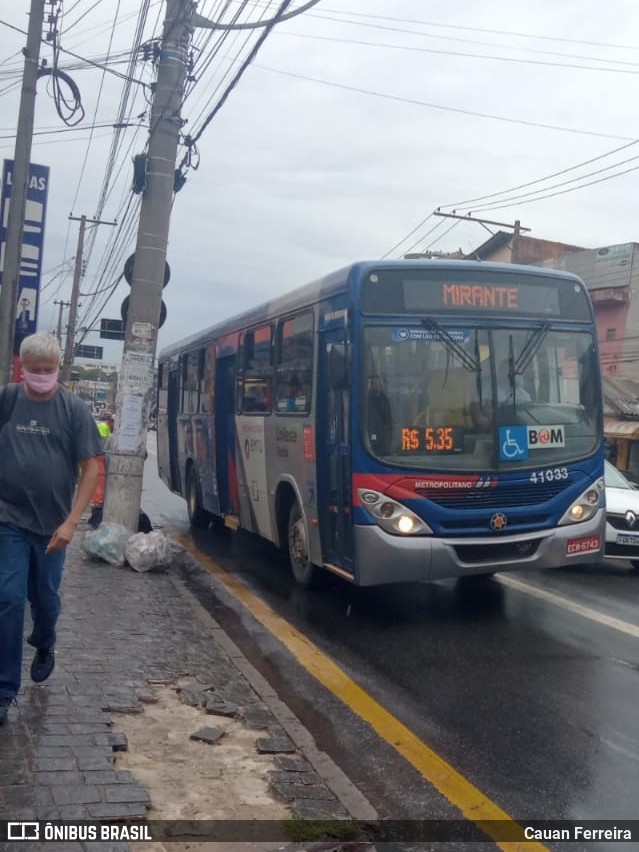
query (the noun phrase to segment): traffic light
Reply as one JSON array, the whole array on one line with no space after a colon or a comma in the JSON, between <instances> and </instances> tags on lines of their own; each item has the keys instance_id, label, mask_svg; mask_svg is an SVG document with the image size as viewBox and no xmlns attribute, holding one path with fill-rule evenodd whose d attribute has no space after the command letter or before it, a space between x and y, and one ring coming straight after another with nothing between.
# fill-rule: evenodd
<instances>
[{"instance_id":1,"label":"traffic light","mask_svg":"<svg viewBox=\"0 0 639 852\"><path fill-rule=\"evenodd\" d=\"M132 284L135 258L135 254L130 255L125 263L123 274L125 279L130 286ZM126 328L127 316L130 296L126 296L121 305L121 315L123 326L123 332ZM159 324L158 327L162 327L166 319L167 311L164 301L161 304ZM164 282L163 287L167 286L171 274L168 262L165 262Z\"/></svg>"},{"instance_id":2,"label":"traffic light","mask_svg":"<svg viewBox=\"0 0 639 852\"><path fill-rule=\"evenodd\" d=\"M121 305L121 314L124 330L126 328L128 309L130 297L126 296ZM162 327L166 319L167 314L167 310L164 301L162 301L161 306L159 323L158 328Z\"/></svg>"}]
</instances>

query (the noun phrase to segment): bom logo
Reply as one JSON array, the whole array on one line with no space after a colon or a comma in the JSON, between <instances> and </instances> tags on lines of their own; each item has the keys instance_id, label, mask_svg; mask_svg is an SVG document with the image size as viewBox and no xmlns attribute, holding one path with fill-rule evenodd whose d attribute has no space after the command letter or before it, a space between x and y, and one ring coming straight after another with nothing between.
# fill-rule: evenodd
<instances>
[{"instance_id":1,"label":"bom logo","mask_svg":"<svg viewBox=\"0 0 639 852\"><path fill-rule=\"evenodd\" d=\"M528 445L529 449L540 449L552 447L565 447L565 431L563 425L548 425L550 426L528 427Z\"/></svg>"}]
</instances>

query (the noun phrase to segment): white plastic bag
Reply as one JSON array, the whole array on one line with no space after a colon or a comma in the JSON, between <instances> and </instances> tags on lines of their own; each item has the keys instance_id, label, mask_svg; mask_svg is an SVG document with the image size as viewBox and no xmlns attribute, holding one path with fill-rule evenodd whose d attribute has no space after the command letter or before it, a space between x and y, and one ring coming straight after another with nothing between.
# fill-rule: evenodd
<instances>
[{"instance_id":1,"label":"white plastic bag","mask_svg":"<svg viewBox=\"0 0 639 852\"><path fill-rule=\"evenodd\" d=\"M133 569L139 572L149 571L153 568L167 567L172 562L172 550L170 540L165 534L159 531L154 531L149 533L137 533L129 537L125 549L126 560Z\"/></svg>"},{"instance_id":2,"label":"white plastic bag","mask_svg":"<svg viewBox=\"0 0 639 852\"><path fill-rule=\"evenodd\" d=\"M99 558L111 564L123 564L125 560L125 547L128 540L131 536L131 531L123 525L110 523L104 523L99 525L97 529L87 532L84 537L82 546L86 553L93 558Z\"/></svg>"}]
</instances>

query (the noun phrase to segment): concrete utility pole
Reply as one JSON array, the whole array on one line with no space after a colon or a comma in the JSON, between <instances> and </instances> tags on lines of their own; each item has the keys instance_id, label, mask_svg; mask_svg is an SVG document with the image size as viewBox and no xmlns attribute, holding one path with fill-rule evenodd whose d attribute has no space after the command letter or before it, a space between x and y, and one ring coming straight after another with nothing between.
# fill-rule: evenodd
<instances>
[{"instance_id":1,"label":"concrete utility pole","mask_svg":"<svg viewBox=\"0 0 639 852\"><path fill-rule=\"evenodd\" d=\"M125 525L135 533L138 526L149 409L153 384L153 370L160 314L179 135L182 126L181 111L195 5L193 0L168 0L150 126L145 186L140 214L122 363L117 395L115 428L109 451L108 477L104 509L104 521Z\"/></svg>"},{"instance_id":2,"label":"concrete utility pole","mask_svg":"<svg viewBox=\"0 0 639 852\"><path fill-rule=\"evenodd\" d=\"M11 377L17 307L27 186L30 165L38 68L43 25L45 0L31 0L26 48L23 51L25 58L14 157L11 195L7 226L7 237L0 297L0 384L6 384Z\"/></svg>"},{"instance_id":3,"label":"concrete utility pole","mask_svg":"<svg viewBox=\"0 0 639 852\"><path fill-rule=\"evenodd\" d=\"M80 218L80 224L74 271L73 281L68 318L63 361L60 373L61 382L68 383L71 377L71 368L73 360L75 329L82 271L84 238L87 220L84 214ZM75 219L71 215L68 219Z\"/></svg>"},{"instance_id":4,"label":"concrete utility pole","mask_svg":"<svg viewBox=\"0 0 639 852\"><path fill-rule=\"evenodd\" d=\"M87 223L95 225L104 224L115 225L115 222L104 222L100 220L88 219L84 214L80 217L68 216L70 220L80 222L77 250L75 260L74 273L67 328L63 361L60 374L61 381L67 384L70 380L74 354L74 345L78 304L82 274L84 240Z\"/></svg>"},{"instance_id":5,"label":"concrete utility pole","mask_svg":"<svg viewBox=\"0 0 639 852\"><path fill-rule=\"evenodd\" d=\"M66 302L62 300L54 300L54 305L59 305L59 310L56 336L57 336L60 346L62 342L62 323L63 307L69 307L70 302Z\"/></svg>"}]
</instances>

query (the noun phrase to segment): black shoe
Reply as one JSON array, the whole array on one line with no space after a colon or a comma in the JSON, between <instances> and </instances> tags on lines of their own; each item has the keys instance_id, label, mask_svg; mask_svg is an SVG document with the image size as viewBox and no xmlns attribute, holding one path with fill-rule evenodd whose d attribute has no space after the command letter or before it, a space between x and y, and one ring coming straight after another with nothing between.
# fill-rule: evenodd
<instances>
[{"instance_id":1,"label":"black shoe","mask_svg":"<svg viewBox=\"0 0 639 852\"><path fill-rule=\"evenodd\" d=\"M55 655L54 648L37 649L31 667L31 679L37 683L45 681L51 674L55 665Z\"/></svg>"},{"instance_id":2,"label":"black shoe","mask_svg":"<svg viewBox=\"0 0 639 852\"><path fill-rule=\"evenodd\" d=\"M7 722L9 706L17 704L15 698L5 697L0 697L0 726L4 725Z\"/></svg>"}]
</instances>

